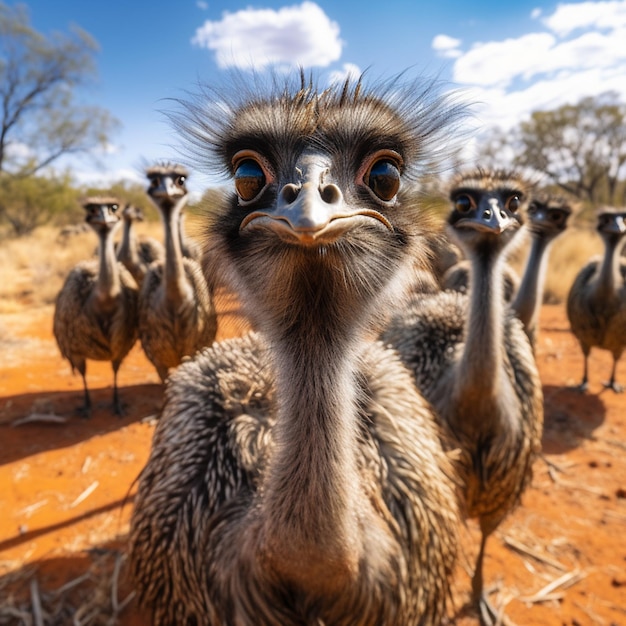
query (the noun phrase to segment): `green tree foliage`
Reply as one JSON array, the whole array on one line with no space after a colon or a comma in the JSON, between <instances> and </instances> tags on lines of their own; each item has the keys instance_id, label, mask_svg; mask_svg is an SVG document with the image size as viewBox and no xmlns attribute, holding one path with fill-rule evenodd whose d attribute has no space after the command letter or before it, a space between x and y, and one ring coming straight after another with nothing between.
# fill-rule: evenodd
<instances>
[{"instance_id":1,"label":"green tree foliage","mask_svg":"<svg viewBox=\"0 0 626 626\"><path fill-rule=\"evenodd\" d=\"M22 4L11 7L0 1L0 179L3 189L12 189L9 179L22 178L41 174L62 156L89 151L99 145L103 147L118 124L105 109L76 102L76 90L88 84L96 75L95 64L96 42L84 31L74 27L68 35L56 33L46 37L32 28L26 8ZM7 216L12 199L4 194L0 199L0 219ZM38 223L44 218L41 214L30 222Z\"/></svg>"},{"instance_id":2,"label":"green tree foliage","mask_svg":"<svg viewBox=\"0 0 626 626\"><path fill-rule=\"evenodd\" d=\"M606 93L598 96L583 98L577 105L565 105L553 111L534 112L529 121L520 125L521 150L516 159L517 164L536 168L544 172L556 183L579 198L594 203L620 203L618 193L620 176L625 176L624 165L626 161L626 106L620 103L616 93Z\"/></svg>"},{"instance_id":3,"label":"green tree foliage","mask_svg":"<svg viewBox=\"0 0 626 626\"><path fill-rule=\"evenodd\" d=\"M39 226L54 220L60 223L76 222L82 219L82 211L78 202L79 192L72 187L69 175L50 178L35 175L26 177L6 177L0 178L0 198L7 198L11 201L0 203L0 218L10 227L12 235L19 236L26 235Z\"/></svg>"}]
</instances>

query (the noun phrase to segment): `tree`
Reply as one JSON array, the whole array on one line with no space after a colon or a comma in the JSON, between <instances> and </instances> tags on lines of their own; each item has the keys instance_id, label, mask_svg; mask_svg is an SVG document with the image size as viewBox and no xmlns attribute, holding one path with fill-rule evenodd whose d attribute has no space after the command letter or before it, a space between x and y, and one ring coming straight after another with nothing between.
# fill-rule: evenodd
<instances>
[{"instance_id":1,"label":"tree","mask_svg":"<svg viewBox=\"0 0 626 626\"><path fill-rule=\"evenodd\" d=\"M30 233L37 227L49 222L51 218L56 217L62 222L67 221L67 214L72 215L75 220L82 217L79 202L79 192L72 187L69 173L55 178L38 176L18 177L10 177L6 176L0 179L0 197L10 198L10 202L5 203L2 217L10 227L13 235L20 236Z\"/></svg>"},{"instance_id":2,"label":"tree","mask_svg":"<svg viewBox=\"0 0 626 626\"><path fill-rule=\"evenodd\" d=\"M107 136L118 124L106 111L98 107L77 105L74 101L74 91L95 75L94 55L98 44L84 31L74 27L69 35L53 34L48 39L30 27L27 11L21 4L12 9L0 1L0 173L8 172L21 176L31 175L51 164L62 155L84 151L107 142Z\"/></svg>"},{"instance_id":3,"label":"tree","mask_svg":"<svg viewBox=\"0 0 626 626\"><path fill-rule=\"evenodd\" d=\"M68 35L55 33L46 38L31 27L26 7L20 4L12 8L0 1L0 182L4 189L11 188L11 179L21 179L42 174L62 156L89 151L99 145L105 145L118 123L107 111L99 107L76 103L76 90L86 85L96 74L94 57L98 46L89 33L74 27ZM0 220L6 220L11 196L1 196L0 201ZM42 216L24 222L39 223Z\"/></svg>"},{"instance_id":4,"label":"tree","mask_svg":"<svg viewBox=\"0 0 626 626\"><path fill-rule=\"evenodd\" d=\"M528 122L521 122L517 138L519 145L514 162L518 166L529 167L544 173L555 183L580 199L595 204L601 203L620 204L623 200L622 185L626 172L626 106L619 102L617 94L609 92L597 96L583 98L577 105L565 105L553 111L535 111Z\"/></svg>"},{"instance_id":5,"label":"tree","mask_svg":"<svg viewBox=\"0 0 626 626\"><path fill-rule=\"evenodd\" d=\"M495 127L489 127L481 133L477 141L475 149L475 160L482 167L489 169L508 169L513 167L513 163L516 155L515 151L520 149L517 137L519 132L516 128L511 131L506 131L496 125Z\"/></svg>"}]
</instances>

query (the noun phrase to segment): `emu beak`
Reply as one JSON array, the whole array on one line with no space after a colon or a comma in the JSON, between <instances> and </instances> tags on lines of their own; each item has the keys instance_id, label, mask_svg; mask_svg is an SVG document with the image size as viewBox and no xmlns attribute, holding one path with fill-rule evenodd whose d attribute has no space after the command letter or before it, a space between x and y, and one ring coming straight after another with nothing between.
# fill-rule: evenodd
<instances>
[{"instance_id":1,"label":"emu beak","mask_svg":"<svg viewBox=\"0 0 626 626\"><path fill-rule=\"evenodd\" d=\"M511 216L500 204L495 198L485 198L471 216L465 217L457 221L456 226L464 228L471 228L479 231L488 232L498 235L510 228L519 226L519 222Z\"/></svg>"},{"instance_id":2,"label":"emu beak","mask_svg":"<svg viewBox=\"0 0 626 626\"><path fill-rule=\"evenodd\" d=\"M615 227L615 231L621 234L625 233L626 231L626 222L623 214L617 214L615 217L614 223Z\"/></svg>"},{"instance_id":3,"label":"emu beak","mask_svg":"<svg viewBox=\"0 0 626 626\"><path fill-rule=\"evenodd\" d=\"M168 176L163 176L159 178L158 184L156 187L149 190L150 195L156 199L163 198L172 198L181 197L185 195L182 189L174 184L173 180Z\"/></svg>"},{"instance_id":4,"label":"emu beak","mask_svg":"<svg viewBox=\"0 0 626 626\"><path fill-rule=\"evenodd\" d=\"M109 211L107 204L97 205L97 208L91 210L86 219L87 222L93 225L97 225L102 226L119 222L119 217L115 214Z\"/></svg>"}]
</instances>

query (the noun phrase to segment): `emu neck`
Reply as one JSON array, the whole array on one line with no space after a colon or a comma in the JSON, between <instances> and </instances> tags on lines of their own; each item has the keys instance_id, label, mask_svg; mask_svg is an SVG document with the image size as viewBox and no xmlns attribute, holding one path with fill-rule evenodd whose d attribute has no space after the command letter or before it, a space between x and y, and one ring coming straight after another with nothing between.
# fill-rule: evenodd
<instances>
[{"instance_id":1,"label":"emu neck","mask_svg":"<svg viewBox=\"0 0 626 626\"><path fill-rule=\"evenodd\" d=\"M121 292L121 284L114 247L113 236L113 231L104 229L98 232L99 240L99 269L96 292L99 301L104 301L114 298Z\"/></svg>"},{"instance_id":2,"label":"emu neck","mask_svg":"<svg viewBox=\"0 0 626 626\"><path fill-rule=\"evenodd\" d=\"M277 365L277 420L275 428L275 453L264 484L263 516L266 523L264 530L267 546L277 561L276 566L299 578L306 574L289 571L303 567L302 556L308 554L310 571L323 570L330 562L335 567L354 568L359 553L357 495L361 487L356 465L357 409L357 387L358 343L333 327L333 312L322 304L317 314L301 316L291 328L276 327L269 334Z\"/></svg>"},{"instance_id":3,"label":"emu neck","mask_svg":"<svg viewBox=\"0 0 626 626\"><path fill-rule=\"evenodd\" d=\"M547 261L547 253L551 240L533 233L530 251L525 270L518 292L512 305L512 309L523 324L527 332L535 327L542 298Z\"/></svg>"},{"instance_id":4,"label":"emu neck","mask_svg":"<svg viewBox=\"0 0 626 626\"><path fill-rule=\"evenodd\" d=\"M118 258L121 260L126 260L132 263L137 264L139 260L139 257L137 249L135 235L131 220L125 219L123 226L123 234L118 253Z\"/></svg>"},{"instance_id":5,"label":"emu neck","mask_svg":"<svg viewBox=\"0 0 626 626\"><path fill-rule=\"evenodd\" d=\"M603 302L608 298L615 294L618 281L621 245L622 241L616 238L606 237L604 241L605 245L605 253L602 262L594 295Z\"/></svg>"},{"instance_id":6,"label":"emu neck","mask_svg":"<svg viewBox=\"0 0 626 626\"><path fill-rule=\"evenodd\" d=\"M490 405L496 402L501 376L501 369L504 357L503 336L503 289L502 270L504 258L495 251L481 251L481 254L470 254L471 267L469 308L465 329L465 343L462 355L456 369L453 397L471 410L459 417L468 426L467 420L474 416L481 422L485 419L485 414L490 414Z\"/></svg>"},{"instance_id":7,"label":"emu neck","mask_svg":"<svg viewBox=\"0 0 626 626\"><path fill-rule=\"evenodd\" d=\"M184 299L187 293L187 286L184 269L180 240L180 214L184 205L184 201L159 207L163 219L164 227L165 258L164 275L165 294L169 301L178 302Z\"/></svg>"}]
</instances>

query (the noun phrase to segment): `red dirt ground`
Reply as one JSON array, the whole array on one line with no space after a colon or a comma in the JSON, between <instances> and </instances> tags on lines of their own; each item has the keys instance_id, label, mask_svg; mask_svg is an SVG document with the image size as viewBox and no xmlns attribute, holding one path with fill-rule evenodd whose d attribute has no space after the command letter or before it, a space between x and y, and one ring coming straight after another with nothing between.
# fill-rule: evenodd
<instances>
[{"instance_id":1,"label":"red dirt ground","mask_svg":"<svg viewBox=\"0 0 626 626\"><path fill-rule=\"evenodd\" d=\"M60 356L51 332L53 308L49 306L0 316L0 624L113 624L139 626L150 623L138 610L124 577L124 547L137 475L147 459L156 416L163 394L157 375L137 344L120 369L120 393L128 411L121 420L110 413L112 375L109 363L88 363L88 380L95 406L92 420L82 420L73 413L82 400L82 383ZM596 351L590 360L591 390L585 396L570 388L581 380L582 356L565 317L563 304L543 306L537 356L545 393L544 459L537 462L533 486L524 494L523 505L506 520L487 545L486 578L493 603L519 626L626 625L626 394L618 395L601 387L611 371L610 354ZM459 612L453 624L469 626L478 622L461 609L468 596L469 576L477 539L476 527L469 522L455 593ZM219 338L234 334L236 316L222 315ZM622 362L617 378L626 384L626 366ZM105 604L113 606L107 610L110 622L97 612ZM52 415L64 421L50 421Z\"/></svg>"}]
</instances>

